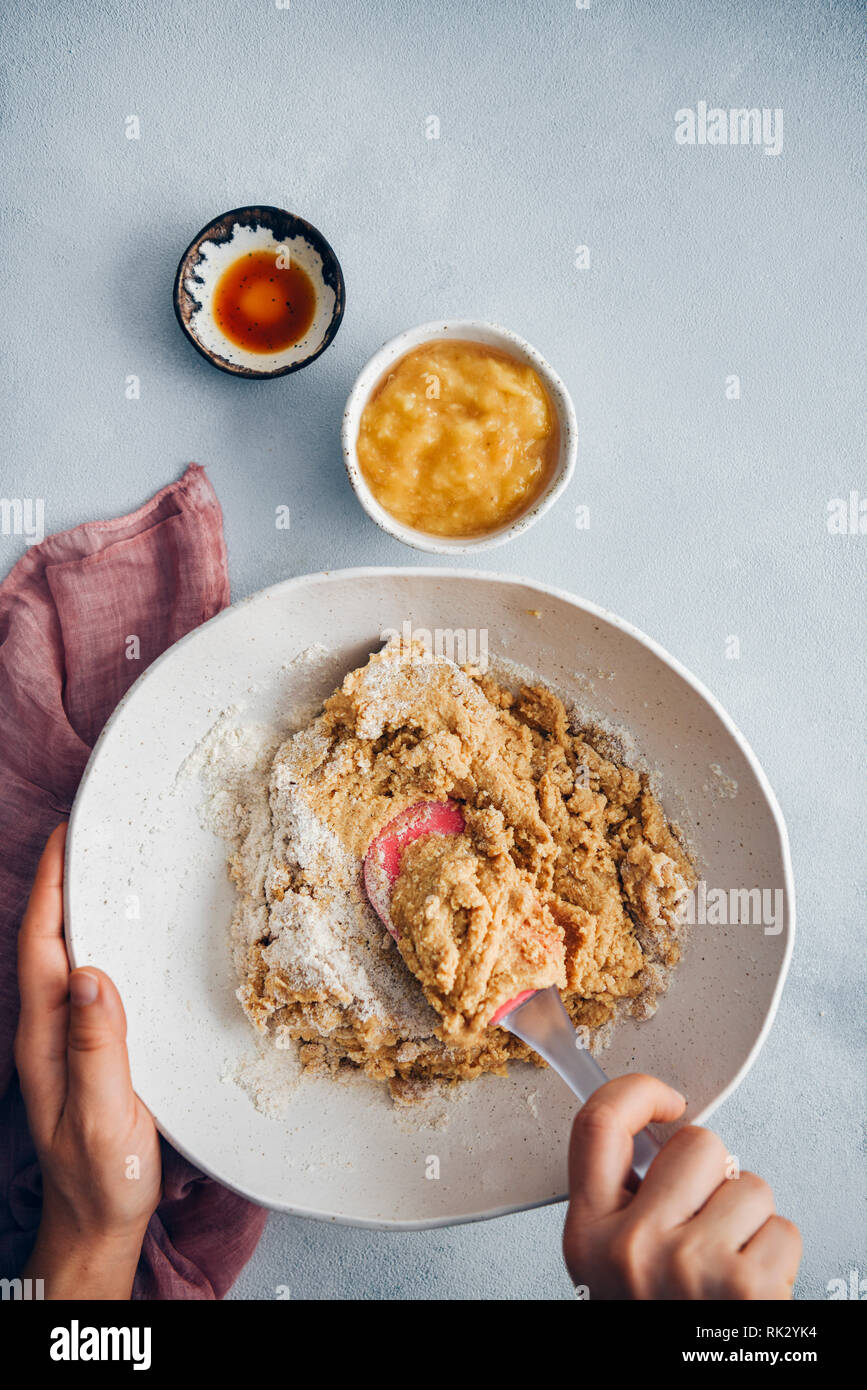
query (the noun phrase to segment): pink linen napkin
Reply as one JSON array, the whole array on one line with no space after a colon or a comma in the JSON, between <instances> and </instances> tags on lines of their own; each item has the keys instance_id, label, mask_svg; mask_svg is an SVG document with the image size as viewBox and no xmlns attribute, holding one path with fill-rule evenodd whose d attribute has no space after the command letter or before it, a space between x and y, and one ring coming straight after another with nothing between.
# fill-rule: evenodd
<instances>
[{"instance_id":1,"label":"pink linen napkin","mask_svg":"<svg viewBox=\"0 0 867 1390\"><path fill-rule=\"evenodd\" d=\"M111 711L139 674L168 646L228 605L230 598L220 504L203 469L195 464L136 512L110 521L87 523L33 545L0 585L0 1043L0 1277L13 1277L24 1263L35 1238L41 1203L41 1180L14 1069L13 1046L18 1010L16 939L37 862L51 829L67 816L91 748ZM164 1196L148 1228L133 1294L138 1299L221 1299L256 1248L266 1213L202 1175L163 1141ZM127 659L127 640L135 635L139 642L139 659Z\"/></svg>"}]
</instances>

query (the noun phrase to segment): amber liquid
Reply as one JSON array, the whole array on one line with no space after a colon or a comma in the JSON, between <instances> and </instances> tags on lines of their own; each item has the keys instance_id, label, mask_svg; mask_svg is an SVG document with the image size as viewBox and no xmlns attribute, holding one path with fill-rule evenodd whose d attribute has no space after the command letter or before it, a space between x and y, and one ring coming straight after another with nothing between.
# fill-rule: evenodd
<instances>
[{"instance_id":1,"label":"amber liquid","mask_svg":"<svg viewBox=\"0 0 867 1390\"><path fill-rule=\"evenodd\" d=\"M270 250L249 252L229 266L218 281L213 298L214 318L222 333L233 343L251 352L264 354L278 352L299 341L309 329L316 310L316 296L314 286L305 271L293 259L282 269L276 262L286 260L286 253Z\"/></svg>"}]
</instances>

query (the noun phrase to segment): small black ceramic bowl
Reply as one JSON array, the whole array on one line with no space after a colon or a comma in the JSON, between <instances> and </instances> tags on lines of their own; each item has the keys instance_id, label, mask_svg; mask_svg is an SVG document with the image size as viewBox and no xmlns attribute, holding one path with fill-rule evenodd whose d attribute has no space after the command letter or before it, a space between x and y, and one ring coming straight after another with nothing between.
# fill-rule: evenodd
<instances>
[{"instance_id":1,"label":"small black ceramic bowl","mask_svg":"<svg viewBox=\"0 0 867 1390\"><path fill-rule=\"evenodd\" d=\"M214 219L198 233L180 260L174 283L174 308L179 324L198 352L217 368L234 375L251 378L268 378L290 374L310 364L326 349L336 335L344 313L345 289L340 263L330 245L314 226L290 212L271 206L252 206L231 210ZM248 252L277 250L284 246L313 284L316 304L311 325L297 342L272 353L253 352L225 337L213 314L213 293L225 270Z\"/></svg>"}]
</instances>

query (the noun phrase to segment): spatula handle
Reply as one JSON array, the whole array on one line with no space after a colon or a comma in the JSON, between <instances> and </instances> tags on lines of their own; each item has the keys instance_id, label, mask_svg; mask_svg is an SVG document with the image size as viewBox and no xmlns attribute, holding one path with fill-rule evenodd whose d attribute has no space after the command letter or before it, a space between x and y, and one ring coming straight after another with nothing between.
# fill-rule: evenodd
<instances>
[{"instance_id":1,"label":"spatula handle","mask_svg":"<svg viewBox=\"0 0 867 1390\"><path fill-rule=\"evenodd\" d=\"M521 1038L557 1072L582 1103L609 1078L587 1049L582 1047L579 1037L556 988L552 986L538 992L499 1021L499 1025ZM643 1129L634 1138L632 1170L638 1180L643 1179L660 1146L649 1130Z\"/></svg>"}]
</instances>

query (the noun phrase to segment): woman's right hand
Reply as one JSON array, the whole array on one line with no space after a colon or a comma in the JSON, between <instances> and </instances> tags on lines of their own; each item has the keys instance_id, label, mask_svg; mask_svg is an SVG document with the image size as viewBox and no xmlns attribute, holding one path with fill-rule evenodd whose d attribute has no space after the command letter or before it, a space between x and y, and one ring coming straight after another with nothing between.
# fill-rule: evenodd
<instances>
[{"instance_id":1,"label":"woman's right hand","mask_svg":"<svg viewBox=\"0 0 867 1390\"><path fill-rule=\"evenodd\" d=\"M790 1299L801 1256L801 1236L796 1226L776 1214L772 1190L764 1180L749 1172L727 1177L729 1157L722 1141L711 1130L687 1125L666 1142L636 1192L626 1186L632 1160L633 1138L648 1122L671 1122L681 1115L686 1103L680 1094L652 1076L630 1075L610 1081L593 1094L574 1120L570 1153L570 1197L563 1242L565 1260L574 1283L585 1286L591 1299L688 1299Z\"/></svg>"}]
</instances>

